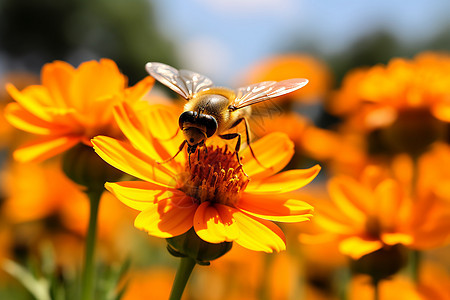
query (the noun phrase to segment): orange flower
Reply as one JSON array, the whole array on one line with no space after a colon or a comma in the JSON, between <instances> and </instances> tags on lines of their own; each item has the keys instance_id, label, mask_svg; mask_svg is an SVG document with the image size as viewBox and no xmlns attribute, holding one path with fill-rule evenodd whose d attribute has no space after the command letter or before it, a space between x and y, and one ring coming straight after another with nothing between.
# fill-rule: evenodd
<instances>
[{"instance_id":1,"label":"orange flower","mask_svg":"<svg viewBox=\"0 0 450 300\"><path fill-rule=\"evenodd\" d=\"M258 63L250 69L246 77L246 81L251 83L275 80L279 81L292 78L308 78L309 84L303 88L301 92L294 92L283 98L289 97L306 103L316 101L324 97L330 90L332 82L332 77L330 71L324 62L314 57L304 54L285 54L277 56L270 57Z\"/></svg>"},{"instance_id":2,"label":"orange flower","mask_svg":"<svg viewBox=\"0 0 450 300\"><path fill-rule=\"evenodd\" d=\"M153 78L147 77L133 87L127 88L127 79L122 75L114 62L108 59L103 59L99 62L93 61L85 62L76 69L64 62L58 61L47 64L43 67L41 75L42 84L30 86L19 92L12 84L7 85L8 92L16 102L8 105L5 112L7 120L15 127L43 137L28 144L17 150L14 154L16 159L23 161L36 161L46 159L61 153L79 143L90 145L90 139L98 134L120 137L120 133L112 115L112 108L115 104L126 101L134 104L147 93L153 83Z\"/></svg>"},{"instance_id":3,"label":"orange flower","mask_svg":"<svg viewBox=\"0 0 450 300\"><path fill-rule=\"evenodd\" d=\"M410 119L416 114L423 115L417 122L423 122L423 118L427 113L444 122L450 122L450 91L448 87L450 83L450 55L427 52L417 56L412 60L397 58L391 60L387 66L379 65L369 68L352 70L344 79L342 86L330 103L329 108L332 113L351 119L361 128L370 130L391 125L403 114Z\"/></svg>"},{"instance_id":4,"label":"orange flower","mask_svg":"<svg viewBox=\"0 0 450 300\"><path fill-rule=\"evenodd\" d=\"M363 178L359 181L347 176L338 176L330 180L328 188L331 199L333 203L323 207L318 207L319 212L315 221L320 226L340 241L339 247L341 252L355 259L384 247L401 244L413 249L421 250L435 248L446 244L450 235L450 211L447 203L429 194L423 197L410 194L410 186L401 179L411 179L410 175L398 179L385 176L376 166L366 168Z\"/></svg>"},{"instance_id":5,"label":"orange flower","mask_svg":"<svg viewBox=\"0 0 450 300\"><path fill-rule=\"evenodd\" d=\"M268 252L285 250L285 237L280 228L270 221L289 222L299 222L309 220L313 209L310 205L300 200L283 197L283 193L298 189L309 183L318 173L321 167L315 166L306 170L291 170L276 174L288 163L294 152L292 142L283 134L271 134L252 144L257 157L263 162L266 168L261 167L251 155L248 148L241 152L243 168L249 177L245 175L234 154L225 147L208 146L192 154L189 162L186 155L181 154L167 163L157 163L174 156L183 140L181 133L177 131L178 117L169 109L162 106L148 106L147 110L135 113L125 104L115 109L116 120L130 143L122 142L109 137L97 137L92 140L96 152L109 164L142 180L106 184L106 188L125 204L141 212L135 220L135 226L157 237L168 238L181 235L193 227L198 236L205 241L212 243L235 242L249 249ZM176 132L175 138L170 138Z\"/></svg>"}]
</instances>

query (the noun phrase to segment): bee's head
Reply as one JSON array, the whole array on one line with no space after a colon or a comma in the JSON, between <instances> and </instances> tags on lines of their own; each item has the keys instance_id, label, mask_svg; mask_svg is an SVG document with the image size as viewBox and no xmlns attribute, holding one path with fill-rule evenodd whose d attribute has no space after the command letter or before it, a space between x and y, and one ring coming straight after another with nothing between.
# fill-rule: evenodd
<instances>
[{"instance_id":1,"label":"bee's head","mask_svg":"<svg viewBox=\"0 0 450 300\"><path fill-rule=\"evenodd\" d=\"M200 114L194 111L185 111L180 115L179 120L179 125L183 132L185 139L190 147L195 150L196 146L203 144L207 138L211 137L217 130L218 125L216 120L213 116L204 114Z\"/></svg>"}]
</instances>

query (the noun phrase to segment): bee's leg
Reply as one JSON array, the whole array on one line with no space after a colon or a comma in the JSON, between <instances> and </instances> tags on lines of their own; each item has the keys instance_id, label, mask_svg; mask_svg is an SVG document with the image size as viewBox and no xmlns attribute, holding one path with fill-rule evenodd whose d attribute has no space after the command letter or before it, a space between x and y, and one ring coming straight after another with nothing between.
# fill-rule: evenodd
<instances>
[{"instance_id":1,"label":"bee's leg","mask_svg":"<svg viewBox=\"0 0 450 300\"><path fill-rule=\"evenodd\" d=\"M237 138L237 142L235 148L235 152L237 159L238 162L241 168L243 167L243 166L240 160L239 153L241 142L241 135L238 133L231 133L229 134L219 135L219 137L226 140L230 140L236 138ZM246 176L248 177L248 175L243 171Z\"/></svg>"},{"instance_id":2,"label":"bee's leg","mask_svg":"<svg viewBox=\"0 0 450 300\"><path fill-rule=\"evenodd\" d=\"M183 149L187 142L188 141L184 140L179 147L179 149L176 154L172 157L168 159L161 162L157 162L158 164L162 164L172 161Z\"/></svg>"},{"instance_id":3,"label":"bee's leg","mask_svg":"<svg viewBox=\"0 0 450 300\"><path fill-rule=\"evenodd\" d=\"M238 121L236 121L240 123L243 119L244 121L245 129L247 146L249 147L251 154L255 160L261 167L265 169L270 169L266 167L256 158L256 157L254 152L251 146L250 139L249 130L249 126L248 122L246 118L243 118Z\"/></svg>"}]
</instances>

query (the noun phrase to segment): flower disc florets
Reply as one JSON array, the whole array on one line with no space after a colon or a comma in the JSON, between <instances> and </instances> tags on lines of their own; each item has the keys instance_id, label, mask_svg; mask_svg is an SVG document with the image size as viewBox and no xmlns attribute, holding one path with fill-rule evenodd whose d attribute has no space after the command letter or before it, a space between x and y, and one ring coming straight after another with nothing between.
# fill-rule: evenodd
<instances>
[{"instance_id":1,"label":"flower disc florets","mask_svg":"<svg viewBox=\"0 0 450 300\"><path fill-rule=\"evenodd\" d=\"M249 181L236 157L235 153L229 151L227 147L223 148L213 146L209 146L203 149L198 149L190 157L190 164L186 164L186 171L184 180L184 184L180 189L188 195L198 200L199 204L207 201L232 206L237 203L240 194L246 187Z\"/></svg>"}]
</instances>

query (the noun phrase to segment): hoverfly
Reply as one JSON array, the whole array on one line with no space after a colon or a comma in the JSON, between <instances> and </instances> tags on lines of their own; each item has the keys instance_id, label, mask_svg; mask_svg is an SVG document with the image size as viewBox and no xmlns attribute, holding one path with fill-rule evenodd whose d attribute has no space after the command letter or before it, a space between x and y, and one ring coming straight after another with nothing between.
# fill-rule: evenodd
<instances>
[{"instance_id":1,"label":"hoverfly","mask_svg":"<svg viewBox=\"0 0 450 300\"><path fill-rule=\"evenodd\" d=\"M237 139L235 150L237 160L241 165L238 153L241 145L241 133L225 133L230 129L234 128L243 121L245 125L246 141L252 155L258 163L262 166L256 158L250 143L248 118L251 114L251 105L290 93L306 85L309 80L301 78L278 81L266 81L239 88L235 91L224 87L216 87L208 77L189 70L178 70L166 64L155 62L146 63L146 71L157 80L187 100L184 109L179 118L179 128L183 133L185 139L180 146L176 154L165 162L172 160L183 150L186 144L189 157L199 147L203 146L208 138L216 135L225 140Z\"/></svg>"}]
</instances>

